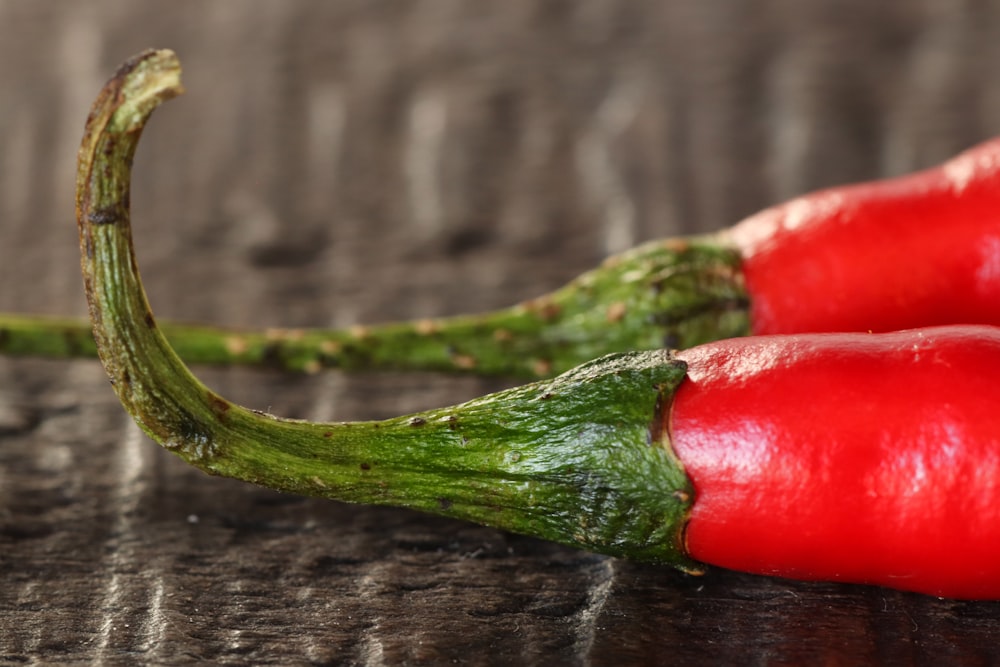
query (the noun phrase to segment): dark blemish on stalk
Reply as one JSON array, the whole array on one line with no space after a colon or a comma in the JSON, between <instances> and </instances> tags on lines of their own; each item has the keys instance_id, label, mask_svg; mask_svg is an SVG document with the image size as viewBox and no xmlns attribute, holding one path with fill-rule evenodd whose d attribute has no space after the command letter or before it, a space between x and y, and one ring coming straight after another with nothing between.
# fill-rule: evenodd
<instances>
[{"instance_id":1,"label":"dark blemish on stalk","mask_svg":"<svg viewBox=\"0 0 1000 667\"><path fill-rule=\"evenodd\" d=\"M149 49L128 60L121 65L112 77L116 83L124 83L124 81L118 81L124 79L142 62L150 58L155 54L155 50Z\"/></svg>"},{"instance_id":2,"label":"dark blemish on stalk","mask_svg":"<svg viewBox=\"0 0 1000 667\"><path fill-rule=\"evenodd\" d=\"M147 327L151 329L156 327L154 318L151 312L147 311L144 316L144 321Z\"/></svg>"},{"instance_id":3,"label":"dark blemish on stalk","mask_svg":"<svg viewBox=\"0 0 1000 667\"><path fill-rule=\"evenodd\" d=\"M199 420L195 419L187 410L178 406L176 409L177 415L175 422L176 427L168 429L177 432L180 436L180 441L184 443L184 447L188 448L199 443L208 443L210 440L210 434L206 433ZM200 458L204 451L198 454Z\"/></svg>"},{"instance_id":4,"label":"dark blemish on stalk","mask_svg":"<svg viewBox=\"0 0 1000 667\"><path fill-rule=\"evenodd\" d=\"M656 446L663 440L663 423L664 411L668 406L663 399L664 395L662 388L657 388L659 389L654 409L653 419L649 425L647 432L647 445Z\"/></svg>"},{"instance_id":5,"label":"dark blemish on stalk","mask_svg":"<svg viewBox=\"0 0 1000 667\"><path fill-rule=\"evenodd\" d=\"M208 392L207 398L209 402L209 406L216 418L220 421L225 421L227 414L231 407L230 403L213 392Z\"/></svg>"},{"instance_id":6,"label":"dark blemish on stalk","mask_svg":"<svg viewBox=\"0 0 1000 667\"><path fill-rule=\"evenodd\" d=\"M127 369L123 369L121 373L121 381L125 387L131 387L131 377L129 372Z\"/></svg>"},{"instance_id":7,"label":"dark blemish on stalk","mask_svg":"<svg viewBox=\"0 0 1000 667\"><path fill-rule=\"evenodd\" d=\"M442 510L449 510L453 506L453 502L446 498L438 498L437 500L439 508Z\"/></svg>"},{"instance_id":8,"label":"dark blemish on stalk","mask_svg":"<svg viewBox=\"0 0 1000 667\"><path fill-rule=\"evenodd\" d=\"M540 400L548 400L550 399L555 395L551 392L547 391L542 394L539 397Z\"/></svg>"},{"instance_id":9,"label":"dark blemish on stalk","mask_svg":"<svg viewBox=\"0 0 1000 667\"><path fill-rule=\"evenodd\" d=\"M281 367L281 352L282 346L280 341L271 341L264 346L262 353L262 361L265 366Z\"/></svg>"},{"instance_id":10,"label":"dark blemish on stalk","mask_svg":"<svg viewBox=\"0 0 1000 667\"><path fill-rule=\"evenodd\" d=\"M97 226L102 225L111 225L121 223L124 219L121 209L117 206L110 206L93 210L88 213L87 218L90 223Z\"/></svg>"},{"instance_id":11,"label":"dark blemish on stalk","mask_svg":"<svg viewBox=\"0 0 1000 667\"><path fill-rule=\"evenodd\" d=\"M68 352L73 356L79 356L84 352L82 342L78 336L71 329L66 329L61 332L62 338ZM0 331L0 347L2 347L4 342L3 331Z\"/></svg>"},{"instance_id":12,"label":"dark blemish on stalk","mask_svg":"<svg viewBox=\"0 0 1000 667\"><path fill-rule=\"evenodd\" d=\"M323 433L323 437L325 438L329 438L333 435L332 431L326 431Z\"/></svg>"},{"instance_id":13,"label":"dark blemish on stalk","mask_svg":"<svg viewBox=\"0 0 1000 667\"><path fill-rule=\"evenodd\" d=\"M360 469L364 471L368 471L371 469L371 465L368 463L361 463L360 465Z\"/></svg>"},{"instance_id":14,"label":"dark blemish on stalk","mask_svg":"<svg viewBox=\"0 0 1000 667\"><path fill-rule=\"evenodd\" d=\"M560 315L562 310L560 305L545 297L534 299L525 303L526 309L537 316L544 321L550 321L556 318Z\"/></svg>"},{"instance_id":15,"label":"dark blemish on stalk","mask_svg":"<svg viewBox=\"0 0 1000 667\"><path fill-rule=\"evenodd\" d=\"M419 417L413 417L408 421L408 425L412 427L417 427L422 426L426 424L426 419Z\"/></svg>"}]
</instances>

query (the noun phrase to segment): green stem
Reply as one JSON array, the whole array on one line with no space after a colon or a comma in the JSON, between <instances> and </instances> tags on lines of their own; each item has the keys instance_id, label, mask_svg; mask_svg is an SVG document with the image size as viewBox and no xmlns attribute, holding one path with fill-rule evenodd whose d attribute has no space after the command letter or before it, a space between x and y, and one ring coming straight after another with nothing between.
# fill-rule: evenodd
<instances>
[{"instance_id":1,"label":"green stem","mask_svg":"<svg viewBox=\"0 0 1000 667\"><path fill-rule=\"evenodd\" d=\"M486 313L335 329L303 328L244 330L167 322L160 325L169 342L185 362L197 364L266 366L296 372L316 372L329 367L350 370L429 370L523 377L548 377L605 354L635 349L686 348L710 341L749 334L748 303L742 283L737 254L709 238L652 242L615 256L551 294L508 308ZM0 354L62 358L97 356L88 320L0 313Z\"/></svg>"},{"instance_id":2,"label":"green stem","mask_svg":"<svg viewBox=\"0 0 1000 667\"><path fill-rule=\"evenodd\" d=\"M461 405L383 421L324 424L282 419L236 406L203 386L186 368L155 324L142 287L132 247L129 213L130 166L142 127L157 104L181 92L177 58L169 51L149 51L128 62L105 87L89 117L79 157L77 204L83 273L98 352L121 401L146 433L182 458L209 473L236 478L284 491L348 501L408 507L485 524L605 553L692 567L683 551L681 534L693 491L660 426L675 388L685 377L685 365L662 351L625 353L590 362L556 378L490 395Z\"/></svg>"},{"instance_id":3,"label":"green stem","mask_svg":"<svg viewBox=\"0 0 1000 667\"><path fill-rule=\"evenodd\" d=\"M166 322L161 326L168 340L185 362L197 364L268 366L294 372L315 372L329 367L350 370L430 370L524 377L547 377L604 354L633 349L685 348L717 339L748 334L747 300L742 287L736 254L706 239L653 242L616 256L549 295L495 312L337 329L293 329L243 330ZM97 356L87 320L0 313L0 354L64 358Z\"/></svg>"}]
</instances>

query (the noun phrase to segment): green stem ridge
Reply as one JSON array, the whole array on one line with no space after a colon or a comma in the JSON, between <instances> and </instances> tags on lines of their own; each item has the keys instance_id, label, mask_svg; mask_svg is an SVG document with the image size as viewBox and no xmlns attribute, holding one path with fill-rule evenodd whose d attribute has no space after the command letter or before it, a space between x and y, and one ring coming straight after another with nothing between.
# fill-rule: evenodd
<instances>
[{"instance_id":1,"label":"green stem ridge","mask_svg":"<svg viewBox=\"0 0 1000 667\"><path fill-rule=\"evenodd\" d=\"M177 58L169 51L147 51L127 63L107 84L91 112L79 156L77 202L82 268L98 352L121 402L146 433L185 460L208 473L236 478L280 490L353 502L401 506L472 521L612 555L669 563L694 570L683 549L682 531L694 492L661 427L674 391L686 374L685 364L663 351L621 353L586 363L555 378L496 393L460 405L377 422L317 423L283 419L237 406L206 388L190 373L156 325L143 290L133 252L129 214L130 165L140 133L155 106L181 92Z\"/></svg>"}]
</instances>

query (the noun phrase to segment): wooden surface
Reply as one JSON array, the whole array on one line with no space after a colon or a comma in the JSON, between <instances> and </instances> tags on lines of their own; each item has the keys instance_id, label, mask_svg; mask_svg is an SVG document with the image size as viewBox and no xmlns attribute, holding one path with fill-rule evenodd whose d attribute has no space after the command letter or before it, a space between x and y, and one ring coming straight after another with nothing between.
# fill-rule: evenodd
<instances>
[{"instance_id":1,"label":"wooden surface","mask_svg":"<svg viewBox=\"0 0 1000 667\"><path fill-rule=\"evenodd\" d=\"M769 204L816 187L906 171L933 163L1000 130L1000 6L994 2L871 0L420 1L318 0L177 2L0 0L0 310L82 315L71 177L76 149L89 103L119 62L145 47L174 47L184 61L187 95L158 111L139 148L134 198L137 249L153 307L160 317L237 325L341 325L491 308L541 294L624 247L646 239L719 228ZM97 363L0 359L0 663L487 664L861 664L865 663L986 664L1000 660L1000 604L950 601L868 587L784 582L715 570L700 578L599 557L445 519L284 496L196 472L150 442L126 418ZM456 402L502 386L500 381L427 375L288 376L264 372L200 369L202 378L224 396L279 415L323 419L373 418Z\"/></svg>"}]
</instances>

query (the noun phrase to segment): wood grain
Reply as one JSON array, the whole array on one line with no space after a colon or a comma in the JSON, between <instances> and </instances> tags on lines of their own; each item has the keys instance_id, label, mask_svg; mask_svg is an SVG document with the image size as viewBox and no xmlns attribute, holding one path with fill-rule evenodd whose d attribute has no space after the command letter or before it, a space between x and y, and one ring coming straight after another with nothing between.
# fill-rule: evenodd
<instances>
[{"instance_id":1,"label":"wood grain","mask_svg":"<svg viewBox=\"0 0 1000 667\"><path fill-rule=\"evenodd\" d=\"M461 312L505 305L552 289L612 252L646 239L719 228L771 203L820 186L907 171L936 162L1000 130L1000 6L989 2L646 0L369 1L263 0L160 3L0 0L0 309L59 314L83 314L72 205L74 155L90 102L119 61L147 47L173 47L184 62L187 95L158 111L139 149L134 199L137 251L157 315L231 325L339 325ZM0 662L351 664L848 664L879 663L990 664L1000 659L1000 604L948 601L868 587L788 582L714 571L701 578L603 558L483 528L402 511L363 508L286 496L202 475L153 445L126 419L97 363L0 359ZM324 419L374 418L462 400L501 386L501 381L414 374L288 376L242 370L204 370L201 376L222 395L279 415Z\"/></svg>"}]
</instances>

